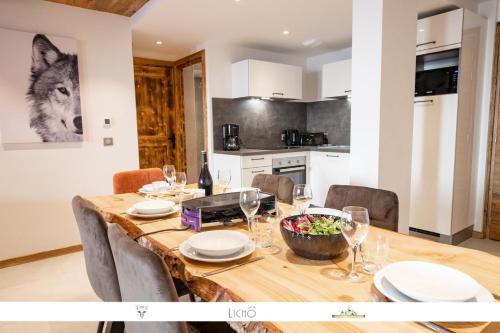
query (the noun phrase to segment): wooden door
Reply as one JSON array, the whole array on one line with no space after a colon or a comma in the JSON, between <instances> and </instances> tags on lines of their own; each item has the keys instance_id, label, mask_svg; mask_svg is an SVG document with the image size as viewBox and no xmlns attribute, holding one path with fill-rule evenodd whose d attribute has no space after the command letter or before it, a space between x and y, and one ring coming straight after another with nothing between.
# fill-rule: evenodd
<instances>
[{"instance_id":1,"label":"wooden door","mask_svg":"<svg viewBox=\"0 0 500 333\"><path fill-rule=\"evenodd\" d=\"M140 168L161 167L166 164L173 164L177 166L178 162L176 159L175 149L176 141L175 124L176 120L173 93L173 66L168 63L164 62L134 58L134 66L137 121L139 152Z\"/></svg>"},{"instance_id":2,"label":"wooden door","mask_svg":"<svg viewBox=\"0 0 500 333\"><path fill-rule=\"evenodd\" d=\"M487 173L487 194L485 202L485 219L483 225L483 233L491 239L500 240L500 142L499 138L500 134L499 118L500 110L500 86L499 82L500 76L500 24L497 24L496 30L494 68L493 67L490 115L490 130L489 147L490 151L489 162L489 169Z\"/></svg>"}]
</instances>

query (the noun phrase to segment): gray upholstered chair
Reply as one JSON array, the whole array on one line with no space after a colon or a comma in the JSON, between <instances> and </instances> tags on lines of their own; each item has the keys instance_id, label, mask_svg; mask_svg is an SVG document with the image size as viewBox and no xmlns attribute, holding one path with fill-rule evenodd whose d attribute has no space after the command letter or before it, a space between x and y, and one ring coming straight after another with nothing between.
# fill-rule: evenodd
<instances>
[{"instance_id":1,"label":"gray upholstered chair","mask_svg":"<svg viewBox=\"0 0 500 333\"><path fill-rule=\"evenodd\" d=\"M128 236L120 226L116 224L111 224L108 229L108 235L118 274L121 295L124 302L169 302L178 301L178 296L169 271L159 256L153 252L145 248L134 241ZM185 333L189 332L187 323L183 322L125 322L125 329L127 333Z\"/></svg>"},{"instance_id":2,"label":"gray upholstered chair","mask_svg":"<svg viewBox=\"0 0 500 333\"><path fill-rule=\"evenodd\" d=\"M285 203L292 204L293 200L293 192L294 182L291 178L287 176L267 174L257 174L253 179L252 183L252 187L260 188L261 191L275 194L277 199L278 200Z\"/></svg>"},{"instance_id":3,"label":"gray upholstered chair","mask_svg":"<svg viewBox=\"0 0 500 333\"><path fill-rule=\"evenodd\" d=\"M370 224L379 227L395 231L397 231L398 225L399 203L397 195L393 192L385 190L359 186L341 185L331 185L325 203L325 207L342 210L343 207L350 206L360 206L368 209L370 220Z\"/></svg>"},{"instance_id":4,"label":"gray upholstered chair","mask_svg":"<svg viewBox=\"0 0 500 333\"><path fill-rule=\"evenodd\" d=\"M117 273L107 234L107 224L100 213L94 209L90 203L79 196L75 196L72 201L72 205L79 231L83 249L87 274L91 285L94 291L101 300L108 302L121 302L121 297ZM99 322L98 332L102 332L104 322ZM116 331L120 323L115 323L113 331Z\"/></svg>"}]
</instances>

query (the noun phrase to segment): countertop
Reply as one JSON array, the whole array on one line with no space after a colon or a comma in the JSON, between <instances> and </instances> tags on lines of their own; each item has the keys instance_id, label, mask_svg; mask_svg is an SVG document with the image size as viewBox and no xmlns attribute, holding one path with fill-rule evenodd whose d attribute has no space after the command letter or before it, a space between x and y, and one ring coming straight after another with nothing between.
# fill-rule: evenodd
<instances>
[{"instance_id":1,"label":"countertop","mask_svg":"<svg viewBox=\"0 0 500 333\"><path fill-rule=\"evenodd\" d=\"M257 155L274 154L286 153L301 152L314 151L325 152L346 153L350 153L350 148L346 147L341 147L329 146L325 147L317 146L309 146L307 147L292 148L274 149L256 149L242 148L237 151L233 151L215 150L214 153L217 154L221 154L241 156L248 156Z\"/></svg>"}]
</instances>

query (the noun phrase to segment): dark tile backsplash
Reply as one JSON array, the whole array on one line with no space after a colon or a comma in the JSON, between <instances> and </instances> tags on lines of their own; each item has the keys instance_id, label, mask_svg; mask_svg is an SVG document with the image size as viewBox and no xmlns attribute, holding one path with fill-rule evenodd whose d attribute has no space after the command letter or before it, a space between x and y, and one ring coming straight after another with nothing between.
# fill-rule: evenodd
<instances>
[{"instance_id":1,"label":"dark tile backsplash","mask_svg":"<svg viewBox=\"0 0 500 333\"><path fill-rule=\"evenodd\" d=\"M271 101L255 99L236 99L212 98L214 150L222 149L222 124L231 123L240 125L240 136L243 142L242 146L246 148L258 148L263 149L284 145L281 141L281 131L286 128L297 129L301 132L329 132L329 143L341 145L350 145L350 103L346 100L337 100L308 103Z\"/></svg>"},{"instance_id":2,"label":"dark tile backsplash","mask_svg":"<svg viewBox=\"0 0 500 333\"><path fill-rule=\"evenodd\" d=\"M308 103L306 104L307 112L307 132L327 132L329 143L337 145L350 145L350 125L351 103L346 99L339 99L335 100L332 100Z\"/></svg>"},{"instance_id":3,"label":"dark tile backsplash","mask_svg":"<svg viewBox=\"0 0 500 333\"><path fill-rule=\"evenodd\" d=\"M242 146L246 148L258 148L262 149L284 145L281 141L281 131L286 128L292 128L297 129L302 132L306 130L306 107L303 103L270 101L257 99L232 99L212 98L214 140L214 150L222 149L222 125L226 123L232 123L240 125L240 135L242 142Z\"/></svg>"}]
</instances>

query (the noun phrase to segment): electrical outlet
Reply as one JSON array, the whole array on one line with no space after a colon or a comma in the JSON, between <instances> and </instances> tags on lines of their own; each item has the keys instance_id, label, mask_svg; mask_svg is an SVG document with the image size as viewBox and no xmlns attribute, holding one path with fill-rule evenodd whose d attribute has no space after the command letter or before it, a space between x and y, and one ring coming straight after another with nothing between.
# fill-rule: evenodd
<instances>
[{"instance_id":1,"label":"electrical outlet","mask_svg":"<svg viewBox=\"0 0 500 333\"><path fill-rule=\"evenodd\" d=\"M104 137L103 140L103 145L106 146L113 146L113 137Z\"/></svg>"}]
</instances>

